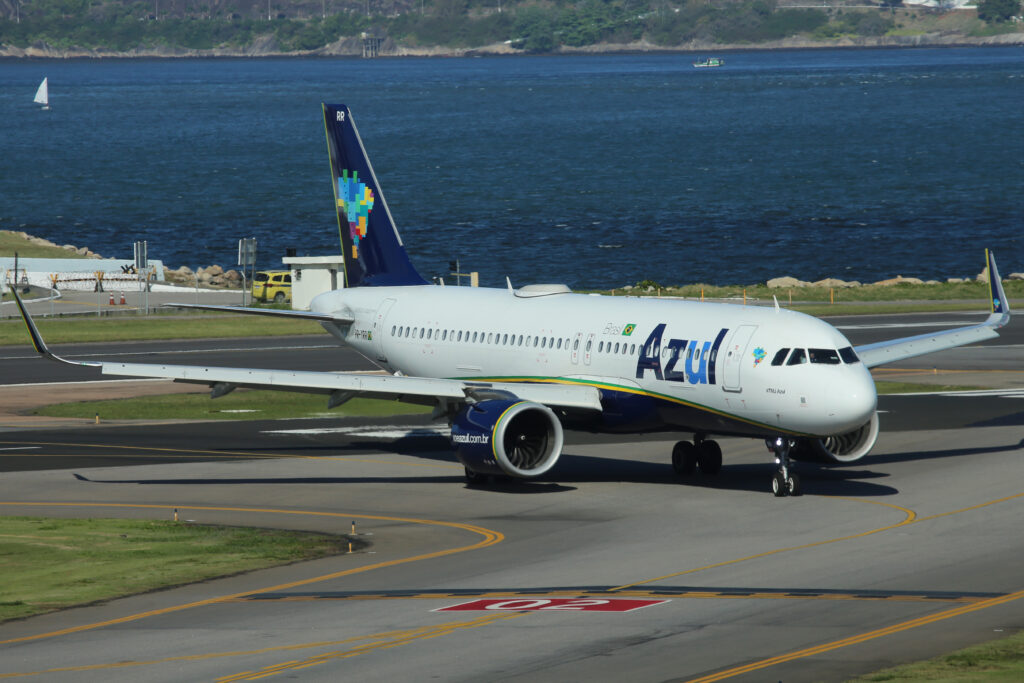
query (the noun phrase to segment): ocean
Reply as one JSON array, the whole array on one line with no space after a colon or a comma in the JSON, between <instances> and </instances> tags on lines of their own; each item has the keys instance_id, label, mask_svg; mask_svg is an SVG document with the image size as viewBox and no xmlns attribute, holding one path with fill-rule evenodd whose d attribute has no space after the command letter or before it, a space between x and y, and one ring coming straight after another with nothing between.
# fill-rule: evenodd
<instances>
[{"instance_id":1,"label":"ocean","mask_svg":"<svg viewBox=\"0 0 1024 683\"><path fill-rule=\"evenodd\" d=\"M724 68L693 69L693 56L676 54L361 60L329 59L0 60L0 229L16 230L130 259L133 240L148 239L149 255L171 266L234 265L239 237L257 237L260 268L278 267L287 247L312 256L339 253L320 101L349 104L413 263L426 276L444 275L455 258L489 285L563 282L575 288L611 288L649 279L666 285L687 283L746 284L788 274L809 281L827 277L871 281L899 275L927 278L972 277L982 270L984 247L995 249L1003 274L1024 270L1024 134L1024 48L964 48L728 52ZM52 111L40 111L31 99L44 75L49 78Z\"/></svg>"}]
</instances>

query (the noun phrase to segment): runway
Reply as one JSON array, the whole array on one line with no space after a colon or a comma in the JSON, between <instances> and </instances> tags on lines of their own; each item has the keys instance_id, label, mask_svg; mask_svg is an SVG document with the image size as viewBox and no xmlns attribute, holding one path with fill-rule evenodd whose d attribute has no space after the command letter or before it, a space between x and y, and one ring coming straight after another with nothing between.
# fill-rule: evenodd
<instances>
[{"instance_id":1,"label":"runway","mask_svg":"<svg viewBox=\"0 0 1024 683\"><path fill-rule=\"evenodd\" d=\"M719 477L679 480L671 473L668 436L614 437L569 433L564 456L550 476L533 483L499 483L488 489L467 487L443 437L423 418L293 421L99 427L0 432L0 506L5 514L171 518L174 511L195 522L290 528L349 534L355 524L356 552L0 625L0 675L56 681L414 680L832 681L1009 634L1024 626L1024 544L1018 531L1024 506L1024 389L1012 366L1023 367L1013 334L1009 368L981 353L972 373L1000 370L999 391L966 396L881 397L882 435L870 456L845 468L799 467L806 495L776 499L767 491L772 468L763 445L753 440L722 439L725 463Z\"/></svg>"}]
</instances>

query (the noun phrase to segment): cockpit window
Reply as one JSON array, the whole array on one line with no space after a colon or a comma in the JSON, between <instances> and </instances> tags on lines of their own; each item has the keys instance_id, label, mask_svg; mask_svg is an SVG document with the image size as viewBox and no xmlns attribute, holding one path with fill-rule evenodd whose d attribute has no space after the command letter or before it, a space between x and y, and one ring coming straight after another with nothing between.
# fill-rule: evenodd
<instances>
[{"instance_id":1,"label":"cockpit window","mask_svg":"<svg viewBox=\"0 0 1024 683\"><path fill-rule=\"evenodd\" d=\"M852 347L846 347L839 350L839 354L844 362L848 364L851 364L859 362L859 358L856 354Z\"/></svg>"},{"instance_id":2,"label":"cockpit window","mask_svg":"<svg viewBox=\"0 0 1024 683\"><path fill-rule=\"evenodd\" d=\"M807 362L806 351L802 348L798 348L793 350L792 354L791 354L787 363L789 366L802 364Z\"/></svg>"},{"instance_id":3,"label":"cockpit window","mask_svg":"<svg viewBox=\"0 0 1024 683\"><path fill-rule=\"evenodd\" d=\"M779 366L783 365L786 357L790 350L791 349L787 347L779 350L775 355L771 363L772 366Z\"/></svg>"},{"instance_id":4,"label":"cockpit window","mask_svg":"<svg viewBox=\"0 0 1024 683\"><path fill-rule=\"evenodd\" d=\"M812 348L808 350L811 364L824 364L837 365L841 362L838 352L833 349L819 349Z\"/></svg>"}]
</instances>

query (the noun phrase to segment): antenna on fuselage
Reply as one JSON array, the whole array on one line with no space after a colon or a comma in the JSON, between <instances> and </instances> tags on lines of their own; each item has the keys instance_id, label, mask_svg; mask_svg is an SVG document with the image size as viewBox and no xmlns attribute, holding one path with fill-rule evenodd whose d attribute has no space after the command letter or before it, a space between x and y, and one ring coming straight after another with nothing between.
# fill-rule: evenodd
<instances>
[{"instance_id":1,"label":"antenna on fuselage","mask_svg":"<svg viewBox=\"0 0 1024 683\"><path fill-rule=\"evenodd\" d=\"M514 292L514 289L509 276L506 276L506 281L508 289L510 292Z\"/></svg>"},{"instance_id":2,"label":"antenna on fuselage","mask_svg":"<svg viewBox=\"0 0 1024 683\"><path fill-rule=\"evenodd\" d=\"M773 294L774 306L777 313L780 311L780 306L776 295Z\"/></svg>"}]
</instances>

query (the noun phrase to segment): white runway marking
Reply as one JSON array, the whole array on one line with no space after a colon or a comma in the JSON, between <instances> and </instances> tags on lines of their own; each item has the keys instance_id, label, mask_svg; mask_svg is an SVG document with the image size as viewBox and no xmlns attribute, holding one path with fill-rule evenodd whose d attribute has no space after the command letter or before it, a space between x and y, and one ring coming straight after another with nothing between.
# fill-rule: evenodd
<instances>
[{"instance_id":1,"label":"white runway marking","mask_svg":"<svg viewBox=\"0 0 1024 683\"><path fill-rule=\"evenodd\" d=\"M36 449L40 449L40 446L24 446L20 447L10 447L0 448L0 451L29 450Z\"/></svg>"},{"instance_id":2,"label":"white runway marking","mask_svg":"<svg viewBox=\"0 0 1024 683\"><path fill-rule=\"evenodd\" d=\"M1007 398L1024 398L1024 388L1018 388L1014 389L999 389L977 390L955 391L915 392L888 394L890 396L941 396L964 397L976 397L993 396Z\"/></svg>"},{"instance_id":3,"label":"white runway marking","mask_svg":"<svg viewBox=\"0 0 1024 683\"><path fill-rule=\"evenodd\" d=\"M446 437L450 436L450 429L446 426L398 425L378 425L374 426L346 427L282 430L272 430L260 432L266 434L315 435L337 434L356 437L388 439L390 440L408 437L441 436Z\"/></svg>"}]
</instances>

